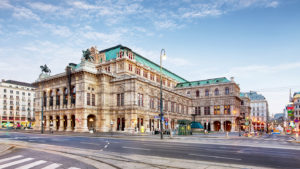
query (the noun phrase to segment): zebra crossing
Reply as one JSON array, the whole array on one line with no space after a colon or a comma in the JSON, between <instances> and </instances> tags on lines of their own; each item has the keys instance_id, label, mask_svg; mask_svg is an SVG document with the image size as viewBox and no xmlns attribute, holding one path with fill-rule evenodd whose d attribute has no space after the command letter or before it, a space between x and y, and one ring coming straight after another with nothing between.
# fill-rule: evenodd
<instances>
[{"instance_id":1,"label":"zebra crossing","mask_svg":"<svg viewBox=\"0 0 300 169\"><path fill-rule=\"evenodd\" d=\"M18 156L13 156L1 159L0 157L0 169L7 169L11 168L16 169L28 169L33 168L46 169L50 169L65 168L62 164L50 162L43 160L33 158L29 157L25 157L22 155L16 155ZM70 167L67 169L78 169L80 168L74 167Z\"/></svg>"}]
</instances>

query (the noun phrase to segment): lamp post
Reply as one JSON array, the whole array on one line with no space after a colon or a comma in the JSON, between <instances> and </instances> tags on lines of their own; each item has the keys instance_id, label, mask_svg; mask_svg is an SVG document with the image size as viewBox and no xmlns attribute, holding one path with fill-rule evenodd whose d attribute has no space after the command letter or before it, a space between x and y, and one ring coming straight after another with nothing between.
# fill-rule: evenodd
<instances>
[{"instance_id":1,"label":"lamp post","mask_svg":"<svg viewBox=\"0 0 300 169\"><path fill-rule=\"evenodd\" d=\"M43 100L44 96L42 95L44 94L42 89L41 94L41 132L43 135L44 131L43 117L43 103L44 105ZM42 88L43 90L43 86L42 84Z\"/></svg>"},{"instance_id":2,"label":"lamp post","mask_svg":"<svg viewBox=\"0 0 300 169\"><path fill-rule=\"evenodd\" d=\"M161 135L161 139L163 139L163 108L162 93L162 59L166 57L165 52L164 48L163 50L162 48L160 55L160 126L161 130L160 135Z\"/></svg>"}]
</instances>

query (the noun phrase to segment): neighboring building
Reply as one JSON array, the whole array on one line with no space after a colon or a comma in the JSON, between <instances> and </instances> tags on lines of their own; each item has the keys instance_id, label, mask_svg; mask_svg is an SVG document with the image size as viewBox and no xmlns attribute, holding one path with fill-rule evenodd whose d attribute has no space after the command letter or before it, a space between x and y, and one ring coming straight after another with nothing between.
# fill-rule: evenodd
<instances>
[{"instance_id":1,"label":"neighboring building","mask_svg":"<svg viewBox=\"0 0 300 169\"><path fill-rule=\"evenodd\" d=\"M32 84L21 82L10 80L2 80L0 83L0 119L1 125L0 127L5 127L8 122L11 123L15 124L19 123L19 124L24 126L28 125L28 122L30 122L34 120L34 107L35 89Z\"/></svg>"},{"instance_id":2,"label":"neighboring building","mask_svg":"<svg viewBox=\"0 0 300 169\"><path fill-rule=\"evenodd\" d=\"M238 120L240 115L241 100L239 96L240 90L239 86L234 82L233 78L230 80L224 77L219 78L204 80L190 82L178 83L175 89L175 91L190 98L191 98L191 105L194 109L192 113L195 117L195 121L199 122L209 131L237 131L239 122Z\"/></svg>"},{"instance_id":3,"label":"neighboring building","mask_svg":"<svg viewBox=\"0 0 300 169\"><path fill-rule=\"evenodd\" d=\"M294 107L294 122L296 123L296 127L297 125L299 130L300 125L299 127L300 115L300 92L295 92L293 96L293 99L292 99Z\"/></svg>"},{"instance_id":4,"label":"neighboring building","mask_svg":"<svg viewBox=\"0 0 300 169\"><path fill-rule=\"evenodd\" d=\"M250 131L251 129L251 101L249 97L247 97L242 93L240 93L241 101L242 99L241 104L241 114L240 112L241 116L240 115L241 119L241 125L242 125L241 129L244 130Z\"/></svg>"},{"instance_id":5,"label":"neighboring building","mask_svg":"<svg viewBox=\"0 0 300 169\"><path fill-rule=\"evenodd\" d=\"M80 64L76 64L70 63L66 68L65 72L51 76L48 74L42 73L39 78L34 84L37 88L36 93L37 98L36 117L37 123L40 124L42 104L44 112L45 129L48 130L50 122L53 122L55 130L66 131L84 132L94 129L99 132L118 131L131 132L144 130L148 132L160 129L159 121L160 107L160 66L138 54L126 47L119 45L114 47L100 51L93 47L86 51L85 50ZM193 82L189 82L183 78L163 68L162 85L163 83L163 102L164 118L168 125L164 124L164 128L175 128L178 120L191 120L196 110L200 112L195 118L202 124L208 120L210 124L206 126L212 130L218 130L224 125L219 125L226 122L227 129L232 131L237 129L237 125L236 121L240 114L241 99L239 98L240 88L233 80L230 81L225 78L218 78ZM216 126L211 126L214 122ZM39 124L36 129L40 129Z\"/></svg>"},{"instance_id":6,"label":"neighboring building","mask_svg":"<svg viewBox=\"0 0 300 169\"><path fill-rule=\"evenodd\" d=\"M251 111L250 116L251 116L252 124L254 128L254 130L266 130L266 127L268 119L269 114L268 103L264 96L253 91L249 91L251 92L247 92L243 93L243 95L250 98Z\"/></svg>"}]
</instances>

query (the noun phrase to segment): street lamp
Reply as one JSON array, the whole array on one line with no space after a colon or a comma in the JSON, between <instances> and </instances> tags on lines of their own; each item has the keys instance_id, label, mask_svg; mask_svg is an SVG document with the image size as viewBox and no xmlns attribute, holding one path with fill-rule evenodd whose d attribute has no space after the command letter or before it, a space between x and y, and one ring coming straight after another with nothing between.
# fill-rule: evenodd
<instances>
[{"instance_id":1,"label":"street lamp","mask_svg":"<svg viewBox=\"0 0 300 169\"><path fill-rule=\"evenodd\" d=\"M162 59L165 59L166 57L165 51L166 50L162 49L160 55L160 123L161 133L160 131L161 135L161 139L163 139L163 132L162 134L163 130L163 108L162 93Z\"/></svg>"},{"instance_id":2,"label":"street lamp","mask_svg":"<svg viewBox=\"0 0 300 169\"><path fill-rule=\"evenodd\" d=\"M41 93L41 132L43 135L44 131L43 116L43 106L44 102L43 104L44 94L43 90L43 86L42 84Z\"/></svg>"}]
</instances>

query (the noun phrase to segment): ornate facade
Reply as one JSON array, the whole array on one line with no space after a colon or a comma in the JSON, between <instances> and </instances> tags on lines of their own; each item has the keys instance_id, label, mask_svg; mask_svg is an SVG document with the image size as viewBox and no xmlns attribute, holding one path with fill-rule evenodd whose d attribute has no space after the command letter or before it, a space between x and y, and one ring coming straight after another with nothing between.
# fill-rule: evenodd
<instances>
[{"instance_id":1,"label":"ornate facade","mask_svg":"<svg viewBox=\"0 0 300 169\"><path fill-rule=\"evenodd\" d=\"M148 132L159 130L160 98L160 66L145 58L126 47L119 45L114 47L100 51L93 47L83 52L83 56L80 64L76 64L70 63L66 68L65 72L52 76L42 73L39 78L34 84L37 88L36 93L36 116L37 124L41 124L42 105L43 107L43 116L45 129L48 130L52 121L55 130L64 131L86 132L92 129L101 132L107 132L114 131L126 132L143 131ZM199 85L188 86L195 82L189 82L183 78L163 68L162 71L163 96L164 128L170 128L175 129L177 125L177 120L193 120L193 117L202 124L208 120L211 124L218 120L222 123L226 122L227 129L232 131L237 128L227 127L236 124L236 119L240 114L241 99L239 97L239 86L232 80L230 81L225 78L220 78L209 80L199 81ZM199 107L200 112L206 112L209 105L210 114L195 114L195 108ZM222 128L222 124L219 129L217 126L209 127L213 130L218 130ZM219 94L214 96L215 88L218 88ZM205 94L207 88L210 94L208 97ZM197 97L195 91L199 89L199 94ZM40 129L40 125L36 125L36 129ZM208 84L207 81L215 81Z\"/></svg>"}]
</instances>

